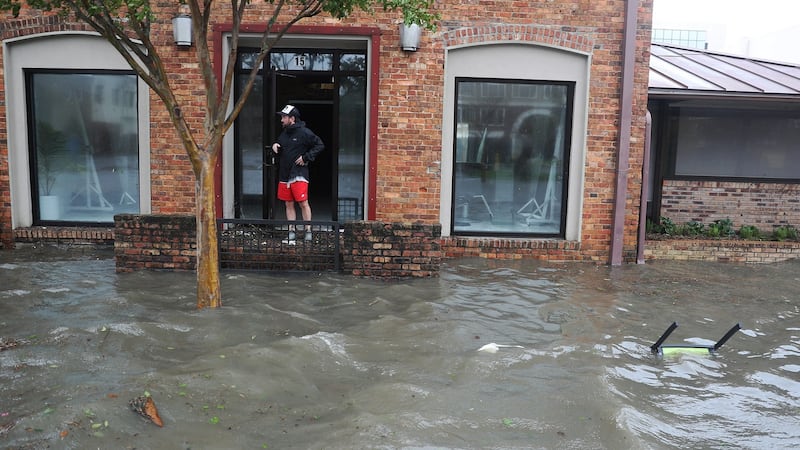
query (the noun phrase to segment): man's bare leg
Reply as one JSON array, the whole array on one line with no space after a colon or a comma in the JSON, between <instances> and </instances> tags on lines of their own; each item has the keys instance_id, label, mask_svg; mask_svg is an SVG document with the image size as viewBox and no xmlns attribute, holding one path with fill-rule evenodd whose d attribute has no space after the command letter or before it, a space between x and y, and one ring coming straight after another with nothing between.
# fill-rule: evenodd
<instances>
[{"instance_id":1,"label":"man's bare leg","mask_svg":"<svg viewBox=\"0 0 800 450\"><path fill-rule=\"evenodd\" d=\"M312 213L310 205L307 199L306 201L298 202L298 204L300 207L301 213L304 221L312 221ZM311 225L307 225L305 229L306 229L307 237L305 239L310 240Z\"/></svg>"},{"instance_id":2,"label":"man's bare leg","mask_svg":"<svg viewBox=\"0 0 800 450\"><path fill-rule=\"evenodd\" d=\"M292 221L296 220L296 216L295 203L294 201L285 201L286 216L287 220Z\"/></svg>"},{"instance_id":3,"label":"man's bare leg","mask_svg":"<svg viewBox=\"0 0 800 450\"><path fill-rule=\"evenodd\" d=\"M296 217L295 202L293 201L285 201L285 205L286 215L287 221L295 221ZM293 244L295 237L295 226L291 224L288 227L289 232L288 235L288 243Z\"/></svg>"}]
</instances>

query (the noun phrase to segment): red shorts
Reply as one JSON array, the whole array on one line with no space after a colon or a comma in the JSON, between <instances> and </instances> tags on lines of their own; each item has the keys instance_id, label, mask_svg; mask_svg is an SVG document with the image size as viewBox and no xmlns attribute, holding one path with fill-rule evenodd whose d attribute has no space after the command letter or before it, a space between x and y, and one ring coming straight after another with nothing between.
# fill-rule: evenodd
<instances>
[{"instance_id":1,"label":"red shorts","mask_svg":"<svg viewBox=\"0 0 800 450\"><path fill-rule=\"evenodd\" d=\"M277 195L278 199L284 201L289 201L302 202L308 200L308 182L302 181L295 181L291 183L279 182L278 186Z\"/></svg>"}]
</instances>

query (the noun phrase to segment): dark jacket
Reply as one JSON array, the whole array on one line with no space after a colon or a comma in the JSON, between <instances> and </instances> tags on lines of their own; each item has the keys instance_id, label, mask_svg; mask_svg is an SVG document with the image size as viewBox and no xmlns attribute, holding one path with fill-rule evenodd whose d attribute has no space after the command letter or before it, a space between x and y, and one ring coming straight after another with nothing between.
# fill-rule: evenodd
<instances>
[{"instance_id":1,"label":"dark jacket","mask_svg":"<svg viewBox=\"0 0 800 450\"><path fill-rule=\"evenodd\" d=\"M305 121L297 120L294 124L284 128L278 137L277 142L280 146L279 151L279 181L286 182L300 176L310 181L308 164L302 166L295 164L295 160L302 155L304 161L307 163L313 162L318 154L324 150L324 145L321 139L309 129L305 125Z\"/></svg>"}]
</instances>

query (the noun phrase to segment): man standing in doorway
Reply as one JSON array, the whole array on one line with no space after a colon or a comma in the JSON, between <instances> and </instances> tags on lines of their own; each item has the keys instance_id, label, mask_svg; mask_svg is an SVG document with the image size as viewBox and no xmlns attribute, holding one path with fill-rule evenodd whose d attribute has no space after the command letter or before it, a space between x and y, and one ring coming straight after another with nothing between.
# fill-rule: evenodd
<instances>
[{"instance_id":1,"label":"man standing in doorway","mask_svg":"<svg viewBox=\"0 0 800 450\"><path fill-rule=\"evenodd\" d=\"M286 105L282 110L278 112L283 130L272 147L273 152L279 155L279 183L277 191L277 198L285 202L287 220L292 221L296 220L295 202L300 208L303 220L309 222L312 218L311 208L308 200L309 174L309 165L324 148L323 142L315 133L305 126L305 122L301 120L299 111L294 105ZM290 227L289 235L285 243L295 244L295 237L294 228ZM305 239L311 242L312 236L310 226L305 233Z\"/></svg>"}]
</instances>

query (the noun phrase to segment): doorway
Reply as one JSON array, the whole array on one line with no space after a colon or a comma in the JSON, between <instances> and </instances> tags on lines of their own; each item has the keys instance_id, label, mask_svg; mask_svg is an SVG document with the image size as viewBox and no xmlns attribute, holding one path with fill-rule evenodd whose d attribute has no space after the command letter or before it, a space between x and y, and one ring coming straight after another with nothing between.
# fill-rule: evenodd
<instances>
[{"instance_id":1,"label":"doorway","mask_svg":"<svg viewBox=\"0 0 800 450\"><path fill-rule=\"evenodd\" d=\"M366 50L294 48L296 49L276 49L268 56L269 66L267 70L261 69L252 92L236 123L234 135L234 209L236 218L255 219L286 219L284 204L276 198L277 175L278 171L277 160L270 146L281 132L280 117L276 112L288 103L298 108L307 127L320 137L325 145L325 149L310 166L309 200L315 220L363 220L366 143ZM238 95L257 54L257 49L240 49L236 78Z\"/></svg>"}]
</instances>

